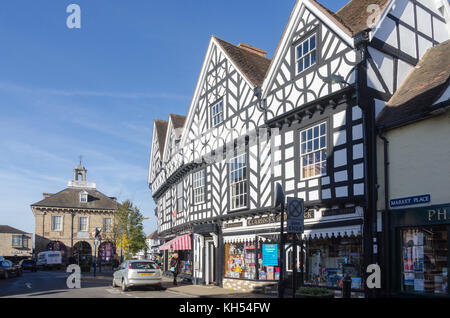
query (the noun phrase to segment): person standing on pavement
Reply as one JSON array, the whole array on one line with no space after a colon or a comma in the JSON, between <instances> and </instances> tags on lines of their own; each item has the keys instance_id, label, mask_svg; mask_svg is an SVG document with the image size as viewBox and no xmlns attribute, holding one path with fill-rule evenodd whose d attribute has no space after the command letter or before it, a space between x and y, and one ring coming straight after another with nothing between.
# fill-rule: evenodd
<instances>
[{"instance_id":1,"label":"person standing on pavement","mask_svg":"<svg viewBox=\"0 0 450 318\"><path fill-rule=\"evenodd\" d=\"M179 273L179 265L180 265L178 253L175 253L172 258L170 262L170 270L172 273L174 278L173 283L176 287L177 286L177 282L176 279Z\"/></svg>"}]
</instances>

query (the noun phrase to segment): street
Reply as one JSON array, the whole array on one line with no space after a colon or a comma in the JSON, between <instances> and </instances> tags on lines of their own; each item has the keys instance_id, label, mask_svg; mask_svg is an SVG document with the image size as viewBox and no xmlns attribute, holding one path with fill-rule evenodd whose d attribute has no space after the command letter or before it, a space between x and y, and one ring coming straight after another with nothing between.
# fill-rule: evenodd
<instances>
[{"instance_id":1,"label":"street","mask_svg":"<svg viewBox=\"0 0 450 318\"><path fill-rule=\"evenodd\" d=\"M124 293L119 287L113 288L111 284L112 280L112 273L108 272L98 273L97 277L93 277L92 273L82 274L80 289L69 289L66 284L67 277L71 274L61 271L42 271L34 272L25 271L21 277L15 277L0 280L0 298L21 298L25 297L42 298L264 298L269 296L260 294L242 293L228 290L214 286L200 286L180 283L178 286L173 286L170 279L164 278L162 284L162 288L158 287L142 287L131 289Z\"/></svg>"},{"instance_id":2,"label":"street","mask_svg":"<svg viewBox=\"0 0 450 318\"><path fill-rule=\"evenodd\" d=\"M151 287L135 289L127 292L122 292L120 288L113 288L111 285L111 277L100 276L95 278L90 275L82 276L80 289L69 289L66 285L66 281L69 274L61 271L39 271L34 273L28 271L23 273L23 276L0 280L0 297L28 297L51 298L119 298L181 298L194 297L189 295Z\"/></svg>"}]
</instances>

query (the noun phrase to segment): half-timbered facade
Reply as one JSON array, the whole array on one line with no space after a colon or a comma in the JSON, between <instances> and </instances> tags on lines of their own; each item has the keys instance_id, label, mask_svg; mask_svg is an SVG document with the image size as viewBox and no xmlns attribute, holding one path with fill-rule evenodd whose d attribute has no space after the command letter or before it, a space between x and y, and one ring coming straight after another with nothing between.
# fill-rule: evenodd
<instances>
[{"instance_id":1,"label":"half-timbered facade","mask_svg":"<svg viewBox=\"0 0 450 318\"><path fill-rule=\"evenodd\" d=\"M232 288L254 289L262 285L269 285L279 278L279 262L268 266L262 255L267 248L280 242L280 214L273 210L275 184L280 183L288 197L304 198L305 204L305 227L302 264L306 284L338 288L344 273L352 275L352 289L363 290L365 273L362 265L377 261L373 240L376 236L373 230L376 223L375 118L426 49L448 38L448 4L424 4L418 0L398 0L352 1L335 14L313 0L298 0L273 58L268 60L264 51L246 44L234 45L213 36L210 41L191 104L182 131L173 132L170 117L163 152L162 168L153 163L153 152L161 146L152 145L152 161L149 174L152 193L157 205L158 235L167 240L190 234L192 251L186 265L195 281L201 283L215 283ZM286 262L290 264L293 249L287 244ZM414 22L408 20L411 7L414 13ZM153 142L157 142L159 131L154 130ZM292 266L288 265L285 270L292 271ZM164 176L159 182L156 175Z\"/></svg>"}]
</instances>

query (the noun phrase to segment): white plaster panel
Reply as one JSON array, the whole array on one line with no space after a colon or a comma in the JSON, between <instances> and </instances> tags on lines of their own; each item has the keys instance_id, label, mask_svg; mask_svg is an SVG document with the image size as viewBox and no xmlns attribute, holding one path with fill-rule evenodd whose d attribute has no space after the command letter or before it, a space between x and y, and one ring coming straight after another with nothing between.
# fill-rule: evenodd
<instances>
[{"instance_id":1,"label":"white plaster panel","mask_svg":"<svg viewBox=\"0 0 450 318\"><path fill-rule=\"evenodd\" d=\"M339 167L347 164L347 151L346 149L342 149L334 152L334 168Z\"/></svg>"},{"instance_id":2,"label":"white plaster panel","mask_svg":"<svg viewBox=\"0 0 450 318\"><path fill-rule=\"evenodd\" d=\"M430 14L425 11L425 10L418 6L416 6L417 20L417 26L419 31L429 36L430 37L432 36L431 19L431 18Z\"/></svg>"},{"instance_id":3,"label":"white plaster panel","mask_svg":"<svg viewBox=\"0 0 450 318\"><path fill-rule=\"evenodd\" d=\"M362 179L364 176L364 164L362 163L353 166L353 179Z\"/></svg>"},{"instance_id":4,"label":"white plaster panel","mask_svg":"<svg viewBox=\"0 0 450 318\"><path fill-rule=\"evenodd\" d=\"M348 179L348 174L346 170L342 171L340 171L335 173L334 176L335 182L340 182L347 181Z\"/></svg>"},{"instance_id":5,"label":"white plaster panel","mask_svg":"<svg viewBox=\"0 0 450 318\"><path fill-rule=\"evenodd\" d=\"M358 184L354 184L354 195L364 195L364 183L360 183Z\"/></svg>"},{"instance_id":6,"label":"white plaster panel","mask_svg":"<svg viewBox=\"0 0 450 318\"><path fill-rule=\"evenodd\" d=\"M285 174L286 178L289 178L294 176L295 172L294 165L294 161L292 160L288 162L286 162L285 167Z\"/></svg>"},{"instance_id":7,"label":"white plaster panel","mask_svg":"<svg viewBox=\"0 0 450 318\"><path fill-rule=\"evenodd\" d=\"M343 131L335 132L333 135L333 142L334 146L338 146L346 143L347 141L346 131L345 130L341 130Z\"/></svg>"},{"instance_id":8,"label":"white plaster panel","mask_svg":"<svg viewBox=\"0 0 450 318\"><path fill-rule=\"evenodd\" d=\"M338 187L335 189L336 195L336 197L344 197L348 196L348 187L346 186L342 187Z\"/></svg>"},{"instance_id":9,"label":"white plaster panel","mask_svg":"<svg viewBox=\"0 0 450 318\"><path fill-rule=\"evenodd\" d=\"M352 129L352 136L353 140L363 139L363 128L362 124L358 124L360 125L353 126Z\"/></svg>"},{"instance_id":10,"label":"white plaster panel","mask_svg":"<svg viewBox=\"0 0 450 318\"><path fill-rule=\"evenodd\" d=\"M333 128L337 128L342 126L346 124L346 110L342 111L333 115Z\"/></svg>"},{"instance_id":11,"label":"white plaster panel","mask_svg":"<svg viewBox=\"0 0 450 318\"><path fill-rule=\"evenodd\" d=\"M361 143L362 144L357 144L353 146L353 160L354 160L358 159L363 158L364 150L363 144Z\"/></svg>"},{"instance_id":12,"label":"white plaster panel","mask_svg":"<svg viewBox=\"0 0 450 318\"><path fill-rule=\"evenodd\" d=\"M415 33L412 31L401 25L399 26L400 36L400 49L407 54L415 58L416 58L416 46Z\"/></svg>"},{"instance_id":13,"label":"white plaster panel","mask_svg":"<svg viewBox=\"0 0 450 318\"><path fill-rule=\"evenodd\" d=\"M318 179L313 179L309 181L308 182L308 187L314 187L318 186Z\"/></svg>"},{"instance_id":14,"label":"white plaster panel","mask_svg":"<svg viewBox=\"0 0 450 318\"><path fill-rule=\"evenodd\" d=\"M330 183L330 177L324 177L322 178L321 179L321 184L324 185L329 185Z\"/></svg>"},{"instance_id":15,"label":"white plaster panel","mask_svg":"<svg viewBox=\"0 0 450 318\"><path fill-rule=\"evenodd\" d=\"M323 190L322 191L322 199L330 199L331 197L331 190L329 189L325 189Z\"/></svg>"},{"instance_id":16,"label":"white plaster panel","mask_svg":"<svg viewBox=\"0 0 450 318\"><path fill-rule=\"evenodd\" d=\"M352 109L352 120L354 120L354 121L362 118L362 111L360 107L358 106L354 106Z\"/></svg>"},{"instance_id":17,"label":"white plaster panel","mask_svg":"<svg viewBox=\"0 0 450 318\"><path fill-rule=\"evenodd\" d=\"M319 200L319 191L317 190L313 191L310 191L309 194L309 201L315 201Z\"/></svg>"},{"instance_id":18,"label":"white plaster panel","mask_svg":"<svg viewBox=\"0 0 450 318\"><path fill-rule=\"evenodd\" d=\"M285 144L289 144L293 142L293 131L289 131L285 133Z\"/></svg>"}]
</instances>

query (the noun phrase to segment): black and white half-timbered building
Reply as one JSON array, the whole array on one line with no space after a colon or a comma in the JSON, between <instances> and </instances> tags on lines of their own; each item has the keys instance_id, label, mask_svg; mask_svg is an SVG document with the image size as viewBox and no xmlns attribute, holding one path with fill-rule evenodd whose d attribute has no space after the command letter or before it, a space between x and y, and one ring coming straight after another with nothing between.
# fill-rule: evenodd
<instances>
[{"instance_id":1,"label":"black and white half-timbered building","mask_svg":"<svg viewBox=\"0 0 450 318\"><path fill-rule=\"evenodd\" d=\"M280 238L280 214L273 209L275 184L280 183L288 197L303 198L305 203L305 231L303 235L303 248L297 250L298 267L303 269L302 281L306 285L340 288L345 274L350 275L354 291L364 291L367 264L384 262L379 249L382 214L376 212L377 189L375 133L375 118L427 49L449 39L448 2L437 0L352 0L335 14L314 0L298 0L272 59L267 59L265 51L242 43L236 46L213 36L210 41L187 117L171 115L168 122L156 120L154 125L149 175L149 183L157 208L158 236L167 242L163 247L167 260L171 252L178 251L182 258L184 272L196 283L215 284L228 288L249 290L276 283L280 276L280 259L268 257L276 253ZM286 244L286 273L292 273L292 248Z\"/></svg>"}]
</instances>

